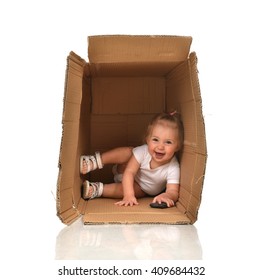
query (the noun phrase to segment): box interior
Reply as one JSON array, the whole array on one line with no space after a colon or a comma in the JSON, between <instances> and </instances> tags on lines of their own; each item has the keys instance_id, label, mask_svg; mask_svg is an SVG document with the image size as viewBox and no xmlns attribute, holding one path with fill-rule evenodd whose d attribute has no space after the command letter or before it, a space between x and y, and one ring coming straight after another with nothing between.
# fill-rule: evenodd
<instances>
[{"instance_id":1,"label":"box interior","mask_svg":"<svg viewBox=\"0 0 262 280\"><path fill-rule=\"evenodd\" d=\"M63 119L63 133L59 161L59 169L57 199L58 216L67 225L83 214L83 222L87 224L106 223L160 223L179 224L194 223L197 219L197 215L200 204L206 163L206 144L200 92L197 69L197 58L195 53L189 53L192 37L164 36L94 36L89 38L89 63L72 52L68 57L66 77ZM102 152L120 146L136 146L144 143L144 133L150 119L158 112L176 110L181 113L185 131L184 149L179 156L181 168L181 180L180 195L175 208L162 210L149 208L149 204L152 198L144 198L139 200L139 206L131 207L119 207L114 205L115 200L100 198L86 202L81 198L80 189L83 180L100 181L106 183L114 181L111 170L112 166L106 166L101 170L94 171L84 176L79 175L79 159L81 154L93 154L97 151Z\"/></svg>"}]
</instances>

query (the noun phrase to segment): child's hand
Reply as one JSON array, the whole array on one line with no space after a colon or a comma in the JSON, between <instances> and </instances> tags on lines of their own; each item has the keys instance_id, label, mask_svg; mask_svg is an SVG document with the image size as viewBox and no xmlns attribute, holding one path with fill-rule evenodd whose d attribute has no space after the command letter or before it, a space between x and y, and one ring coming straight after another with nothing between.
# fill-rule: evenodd
<instances>
[{"instance_id":1,"label":"child's hand","mask_svg":"<svg viewBox=\"0 0 262 280\"><path fill-rule=\"evenodd\" d=\"M173 200L169 198L169 196L165 193L163 193L157 196L153 199L153 203L157 203L161 204L159 203L164 202L166 203L168 207L173 207L175 204Z\"/></svg>"},{"instance_id":2,"label":"child's hand","mask_svg":"<svg viewBox=\"0 0 262 280\"><path fill-rule=\"evenodd\" d=\"M122 201L116 202L115 205L124 206L131 206L138 205L137 199L136 198L132 196L133 197L124 197Z\"/></svg>"}]
</instances>

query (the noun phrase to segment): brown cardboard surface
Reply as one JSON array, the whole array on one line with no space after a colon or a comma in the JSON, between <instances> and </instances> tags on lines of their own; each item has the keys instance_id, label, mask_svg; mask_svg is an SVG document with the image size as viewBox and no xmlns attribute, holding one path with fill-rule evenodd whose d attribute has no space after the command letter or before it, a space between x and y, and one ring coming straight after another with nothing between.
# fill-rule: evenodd
<instances>
[{"instance_id":1,"label":"brown cardboard surface","mask_svg":"<svg viewBox=\"0 0 262 280\"><path fill-rule=\"evenodd\" d=\"M99 78L93 78L92 83L93 102L92 111L93 114L100 114L107 115L111 114L115 115L122 114L120 115L134 114L157 113L163 109L165 102L165 81L164 77L103 77ZM108 105L112 103L113 107Z\"/></svg>"},{"instance_id":2,"label":"brown cardboard surface","mask_svg":"<svg viewBox=\"0 0 262 280\"><path fill-rule=\"evenodd\" d=\"M149 204L152 202L152 198L148 197L146 198L138 199L139 205L131 207L117 206L113 204L120 200L114 199L98 198L98 199L89 201L86 208L85 214L83 219L85 224L115 223L147 223L170 224L189 224L190 220L187 216L183 214L175 207L163 209L159 209L151 208Z\"/></svg>"},{"instance_id":3,"label":"brown cardboard surface","mask_svg":"<svg viewBox=\"0 0 262 280\"><path fill-rule=\"evenodd\" d=\"M57 214L65 224L69 224L82 214L85 223L165 223L176 224L193 223L197 220L197 216L200 205L205 172L207 154L204 122L202 112L202 106L197 67L197 58L195 53L189 53L192 38L177 36L136 36L95 36L89 37L89 63L71 51L68 57L65 86L64 106L62 123L63 129L59 159L59 172L57 186ZM180 157L181 173L180 195L175 208L162 210L149 208L147 199L141 200L139 207L115 207L111 200L97 199L85 201L81 198L80 187L84 178L105 183L112 182L111 166L107 166L103 169L91 173L85 176L79 176L79 159L82 154L93 154L96 150L101 152L120 146L136 146L142 144L146 126L154 114L177 109L181 114L184 125L185 133L184 147Z\"/></svg>"},{"instance_id":4,"label":"brown cardboard surface","mask_svg":"<svg viewBox=\"0 0 262 280\"><path fill-rule=\"evenodd\" d=\"M190 46L192 41L192 37L180 36L151 36L110 35L106 36L90 36L88 39L88 53L90 64L97 63L118 63L125 62L123 63L136 62L149 62L168 61L166 62L175 61L182 61L186 60L189 53Z\"/></svg>"}]
</instances>

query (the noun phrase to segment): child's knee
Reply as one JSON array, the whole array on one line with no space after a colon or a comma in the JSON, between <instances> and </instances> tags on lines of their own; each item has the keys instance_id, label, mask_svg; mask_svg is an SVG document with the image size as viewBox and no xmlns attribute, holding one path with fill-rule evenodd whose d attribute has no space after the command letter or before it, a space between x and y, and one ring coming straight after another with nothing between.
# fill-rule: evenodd
<instances>
[{"instance_id":1,"label":"child's knee","mask_svg":"<svg viewBox=\"0 0 262 280\"><path fill-rule=\"evenodd\" d=\"M126 150L130 157L131 157L133 153L133 148L135 147L128 146L130 147L126 147Z\"/></svg>"},{"instance_id":2,"label":"child's knee","mask_svg":"<svg viewBox=\"0 0 262 280\"><path fill-rule=\"evenodd\" d=\"M116 166L116 170L118 174L123 174L127 165L127 163L123 163L125 164L119 164Z\"/></svg>"}]
</instances>

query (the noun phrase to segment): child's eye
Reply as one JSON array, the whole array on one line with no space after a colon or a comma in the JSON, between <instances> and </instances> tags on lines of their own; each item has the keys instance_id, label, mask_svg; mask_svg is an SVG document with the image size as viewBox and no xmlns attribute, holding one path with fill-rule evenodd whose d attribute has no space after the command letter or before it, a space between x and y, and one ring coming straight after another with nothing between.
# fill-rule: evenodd
<instances>
[{"instance_id":1,"label":"child's eye","mask_svg":"<svg viewBox=\"0 0 262 280\"><path fill-rule=\"evenodd\" d=\"M152 138L153 143L154 142L158 142L158 139L156 138Z\"/></svg>"},{"instance_id":2,"label":"child's eye","mask_svg":"<svg viewBox=\"0 0 262 280\"><path fill-rule=\"evenodd\" d=\"M166 141L167 144L170 145L174 142L171 141Z\"/></svg>"}]
</instances>

